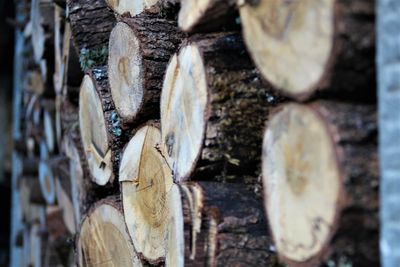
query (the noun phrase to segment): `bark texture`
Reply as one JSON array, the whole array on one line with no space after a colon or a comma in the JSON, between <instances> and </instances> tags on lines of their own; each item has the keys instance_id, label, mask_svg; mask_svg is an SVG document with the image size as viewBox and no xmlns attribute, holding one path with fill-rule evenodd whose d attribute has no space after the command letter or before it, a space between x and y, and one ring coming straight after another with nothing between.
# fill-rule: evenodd
<instances>
[{"instance_id":1,"label":"bark texture","mask_svg":"<svg viewBox=\"0 0 400 267\"><path fill-rule=\"evenodd\" d=\"M263 208L259 199L255 197L253 193L246 190L242 184L235 184L208 182L182 184L181 191L183 201L185 244L185 266L265 266L272 267L279 266L276 254L270 250L272 242L267 229Z\"/></svg>"},{"instance_id":2,"label":"bark texture","mask_svg":"<svg viewBox=\"0 0 400 267\"><path fill-rule=\"evenodd\" d=\"M107 46L110 33L115 23L115 18L111 10L107 6L104 0L97 0L90 2L83 0L69 0L67 3L69 10L69 16L73 39L75 43L75 47L80 51L84 48L89 49L98 49Z\"/></svg>"}]
</instances>

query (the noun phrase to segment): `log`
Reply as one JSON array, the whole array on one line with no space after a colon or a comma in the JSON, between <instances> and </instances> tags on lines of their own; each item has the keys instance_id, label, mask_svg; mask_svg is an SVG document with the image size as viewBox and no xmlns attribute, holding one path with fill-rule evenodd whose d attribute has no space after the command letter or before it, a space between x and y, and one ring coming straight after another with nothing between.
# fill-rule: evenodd
<instances>
[{"instance_id":1,"label":"log","mask_svg":"<svg viewBox=\"0 0 400 267\"><path fill-rule=\"evenodd\" d=\"M250 53L257 66L265 79L281 92L298 100L305 100L310 98L319 89L321 94L343 99L353 99L359 101L370 101L375 99L375 29L374 25L375 13L375 1L358 0L354 1L327 0L321 1L296 1L263 0L256 2L248 2L240 7L240 16L243 27L244 37Z\"/></svg>"},{"instance_id":2,"label":"log","mask_svg":"<svg viewBox=\"0 0 400 267\"><path fill-rule=\"evenodd\" d=\"M115 199L108 198L96 203L84 219L76 242L77 254L77 260L78 266L99 266L107 263L116 266L143 266L136 255L132 242L126 229L123 213L121 211L120 202Z\"/></svg>"},{"instance_id":3,"label":"log","mask_svg":"<svg viewBox=\"0 0 400 267\"><path fill-rule=\"evenodd\" d=\"M176 207L179 203L179 191L176 185L173 184L171 172L164 158L159 152L157 148L161 140L160 130L156 124L148 124L139 129L127 145L123 153L119 174L119 180L121 184L121 190L124 218L130 235L136 250L140 258L151 264L160 264L165 261L167 249L178 249L168 247L169 223Z\"/></svg>"},{"instance_id":4,"label":"log","mask_svg":"<svg viewBox=\"0 0 400 267\"><path fill-rule=\"evenodd\" d=\"M229 0L209 0L203 1L187 0L185 1L181 1L181 8L179 12L178 22L179 28L186 32L208 32L225 30L231 30L239 28L239 23L235 20L239 17L237 6L237 1Z\"/></svg>"},{"instance_id":5,"label":"log","mask_svg":"<svg viewBox=\"0 0 400 267\"><path fill-rule=\"evenodd\" d=\"M44 199L45 199L46 203L50 205L55 203L56 194L55 183L53 172L49 165L44 161L39 162L39 178L40 188Z\"/></svg>"},{"instance_id":6,"label":"log","mask_svg":"<svg viewBox=\"0 0 400 267\"><path fill-rule=\"evenodd\" d=\"M67 230L72 235L76 233L76 223L74 207L72 201L72 194L71 190L72 188L70 178L68 175L70 173L65 173L64 175L60 175L55 178L56 196L58 205L61 209L63 221ZM68 172L69 170L69 163L68 165Z\"/></svg>"},{"instance_id":7,"label":"log","mask_svg":"<svg viewBox=\"0 0 400 267\"><path fill-rule=\"evenodd\" d=\"M379 175L376 137L377 133L376 106L335 102L319 101L309 105L289 104L282 107L272 116L264 136L263 151L263 168L264 202L272 233L280 258L290 266L320 266L323 262L337 265L341 263L353 266L379 266L379 198L378 194Z\"/></svg>"},{"instance_id":8,"label":"log","mask_svg":"<svg viewBox=\"0 0 400 267\"><path fill-rule=\"evenodd\" d=\"M159 100L162 83L162 81L168 61L177 48L180 43L183 35L177 31L176 21L168 17L164 18L158 13L145 12L133 18L125 18L115 26L110 35L108 66L109 80L112 96L118 113L121 119L123 124L135 122L142 123L150 119L155 119L159 118Z\"/></svg>"},{"instance_id":9,"label":"log","mask_svg":"<svg viewBox=\"0 0 400 267\"><path fill-rule=\"evenodd\" d=\"M118 174L119 162L119 155L123 144L122 140L124 136L121 129L118 116L115 109L108 84L108 80L106 67L91 69L85 76L81 86L79 112L79 120L81 137L90 171L92 180L99 185L112 184L115 177L114 173Z\"/></svg>"},{"instance_id":10,"label":"log","mask_svg":"<svg viewBox=\"0 0 400 267\"><path fill-rule=\"evenodd\" d=\"M69 19L75 48L79 51L83 49L96 50L107 46L110 33L115 23L115 18L113 14L106 4L105 0L97 0L89 2L82 0L68 0L67 2Z\"/></svg>"},{"instance_id":11,"label":"log","mask_svg":"<svg viewBox=\"0 0 400 267\"><path fill-rule=\"evenodd\" d=\"M263 207L260 200L242 184L236 184L209 182L201 182L199 183L185 183L180 186L182 197L182 203L183 211L180 219L184 221L184 228L180 231L184 231L185 247L185 266L268 266L272 267L279 266L276 253L270 250L272 242L267 230Z\"/></svg>"},{"instance_id":12,"label":"log","mask_svg":"<svg viewBox=\"0 0 400 267\"><path fill-rule=\"evenodd\" d=\"M263 86L257 72L252 65L239 36L235 34L213 34L190 39L170 61L164 80L161 99L161 126L163 150L174 173L174 180L179 182L188 179L192 176L197 179L215 179L219 180L236 179L242 180L244 174L257 176L257 165L260 159L261 152L259 148L262 142L262 130L264 126L263 115L267 115L270 109L281 99L273 95L269 87Z\"/></svg>"}]
</instances>

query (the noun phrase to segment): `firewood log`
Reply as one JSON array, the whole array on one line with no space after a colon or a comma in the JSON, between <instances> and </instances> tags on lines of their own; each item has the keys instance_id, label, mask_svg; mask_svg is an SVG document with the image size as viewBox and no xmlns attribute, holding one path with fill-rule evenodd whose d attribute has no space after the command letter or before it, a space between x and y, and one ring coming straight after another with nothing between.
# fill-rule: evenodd
<instances>
[{"instance_id":1,"label":"firewood log","mask_svg":"<svg viewBox=\"0 0 400 267\"><path fill-rule=\"evenodd\" d=\"M126 228L120 202L114 199L108 198L96 203L84 219L76 242L77 254L77 262L79 266L93 266L106 265L110 264L114 266L143 266L136 254L131 240Z\"/></svg>"},{"instance_id":2,"label":"firewood log","mask_svg":"<svg viewBox=\"0 0 400 267\"><path fill-rule=\"evenodd\" d=\"M152 264L157 264L162 263L165 259L168 247L168 232L170 219L173 214L175 206L180 203L178 188L173 184L171 172L163 156L159 153L158 146L160 142L160 131L156 124L149 124L139 129L127 145L123 153L119 174L119 180L121 184L121 191L125 222L134 245L139 256L144 260Z\"/></svg>"},{"instance_id":3,"label":"firewood log","mask_svg":"<svg viewBox=\"0 0 400 267\"><path fill-rule=\"evenodd\" d=\"M81 137L84 148L87 161L91 174L91 179L99 185L113 184L115 173L118 174L119 160L119 155L122 144L121 139L123 135L118 116L115 110L114 104L111 96L109 87L106 67L92 68L84 78L81 87L79 109L79 120Z\"/></svg>"},{"instance_id":4,"label":"firewood log","mask_svg":"<svg viewBox=\"0 0 400 267\"><path fill-rule=\"evenodd\" d=\"M174 180L178 182L191 178L223 180L232 179L240 179L245 174L257 175L261 152L259 148L262 142L262 130L264 126L264 117L280 98L273 95L270 88L262 85L258 74L246 53L240 37L236 34L214 34L204 36L192 37L170 61L164 80L161 99L161 127L163 148L174 174Z\"/></svg>"},{"instance_id":5,"label":"firewood log","mask_svg":"<svg viewBox=\"0 0 400 267\"><path fill-rule=\"evenodd\" d=\"M264 202L271 229L280 258L290 266L319 266L324 262L332 262L336 265L347 264L354 266L379 266L379 198L378 193L379 173L376 143L377 128L376 106L335 102L320 101L306 105L292 104L284 105L272 116L264 136L263 153L263 166Z\"/></svg>"},{"instance_id":6,"label":"firewood log","mask_svg":"<svg viewBox=\"0 0 400 267\"><path fill-rule=\"evenodd\" d=\"M374 24L375 14L375 1L356 0L352 1L330 0L296 1L262 0L257 2L248 1L240 7L240 16L243 27L244 38L251 55L266 80L282 92L298 100L307 100L318 90L325 94L342 99L349 99L370 101L375 99L375 28Z\"/></svg>"},{"instance_id":7,"label":"firewood log","mask_svg":"<svg viewBox=\"0 0 400 267\"><path fill-rule=\"evenodd\" d=\"M171 55L175 52L182 39L182 34L177 31L176 21L169 17L164 17L158 13L145 12L133 18L124 18L113 29L110 36L108 65L109 81L111 89L111 93L118 113L121 118L123 124L135 122L142 123L150 119L155 119L159 118L159 103L162 81L166 67Z\"/></svg>"}]
</instances>

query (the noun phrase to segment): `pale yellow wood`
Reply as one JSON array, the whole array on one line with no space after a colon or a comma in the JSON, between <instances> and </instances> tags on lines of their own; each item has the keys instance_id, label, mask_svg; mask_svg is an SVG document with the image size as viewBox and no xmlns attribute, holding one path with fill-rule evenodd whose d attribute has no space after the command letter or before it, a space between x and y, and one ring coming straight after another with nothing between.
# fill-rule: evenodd
<instances>
[{"instance_id":1,"label":"pale yellow wood","mask_svg":"<svg viewBox=\"0 0 400 267\"><path fill-rule=\"evenodd\" d=\"M180 28L184 31L187 31L192 28L195 23L202 17L205 12L207 8L213 0L188 0L184 1L181 1L181 7L178 18L178 24Z\"/></svg>"},{"instance_id":2,"label":"pale yellow wood","mask_svg":"<svg viewBox=\"0 0 400 267\"><path fill-rule=\"evenodd\" d=\"M131 16L133 16L137 15L142 12L146 9L156 4L160 0L134 0L136 1L130 0L106 0L107 4L111 8L117 13L121 15L127 13Z\"/></svg>"},{"instance_id":3,"label":"pale yellow wood","mask_svg":"<svg viewBox=\"0 0 400 267\"><path fill-rule=\"evenodd\" d=\"M120 21L113 29L110 35L109 48L108 69L109 81L112 95L118 114L124 119L133 119L139 110L143 99L143 75L142 58L140 50L139 41L132 29L126 24Z\"/></svg>"},{"instance_id":4,"label":"pale yellow wood","mask_svg":"<svg viewBox=\"0 0 400 267\"><path fill-rule=\"evenodd\" d=\"M77 244L78 260L79 266L95 267L96 266L119 267L128 267L132 266L139 267L142 265L136 254L125 225L123 214L116 208L112 205L104 203L99 205L83 220Z\"/></svg>"},{"instance_id":5,"label":"pale yellow wood","mask_svg":"<svg viewBox=\"0 0 400 267\"><path fill-rule=\"evenodd\" d=\"M173 168L174 174L177 180L187 179L200 153L203 142L206 124L206 110L208 94L204 66L199 49L195 44L190 44L181 49L179 55L174 55L169 63L164 80L161 98L161 127L163 148L169 158L169 164Z\"/></svg>"},{"instance_id":6,"label":"pale yellow wood","mask_svg":"<svg viewBox=\"0 0 400 267\"><path fill-rule=\"evenodd\" d=\"M167 252L168 242L174 242L168 236L171 221L176 211L171 210L178 205L176 202L179 197L179 191L173 183L171 171L167 163L164 158L160 153L158 148L161 136L158 128L149 125L141 128L129 142L124 152L122 159L119 173L120 177L122 196L125 218L129 233L132 239L137 252L142 254L145 258L153 262L165 259Z\"/></svg>"},{"instance_id":7,"label":"pale yellow wood","mask_svg":"<svg viewBox=\"0 0 400 267\"><path fill-rule=\"evenodd\" d=\"M85 75L80 88L79 107L79 115L80 131L83 145L92 177L93 181L99 185L104 185L108 182L112 181L113 177L111 157L111 150L108 145L107 132L104 115L102 108L101 101L94 84L91 78L87 75Z\"/></svg>"},{"instance_id":8,"label":"pale yellow wood","mask_svg":"<svg viewBox=\"0 0 400 267\"><path fill-rule=\"evenodd\" d=\"M290 94L298 94L305 93L319 82L324 74L332 52L334 27L334 4L335 0L310 0L292 1L270 0L260 0L258 4L252 5L248 3L240 6L240 16L243 27L244 38L250 53L264 77L276 87L282 89Z\"/></svg>"},{"instance_id":9,"label":"pale yellow wood","mask_svg":"<svg viewBox=\"0 0 400 267\"><path fill-rule=\"evenodd\" d=\"M270 121L264 137L262 167L263 171L264 199L270 227L279 253L290 260L297 261L306 261L321 251L331 237L338 210L338 202L340 198L341 179L334 146L325 124L319 116L309 108L296 104L288 104L280 111L274 115Z\"/></svg>"}]
</instances>

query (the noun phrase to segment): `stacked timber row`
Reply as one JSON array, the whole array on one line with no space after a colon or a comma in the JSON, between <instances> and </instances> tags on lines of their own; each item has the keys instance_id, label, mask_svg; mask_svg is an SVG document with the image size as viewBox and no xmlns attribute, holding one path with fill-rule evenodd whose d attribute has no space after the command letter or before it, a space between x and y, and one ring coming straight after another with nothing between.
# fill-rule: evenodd
<instances>
[{"instance_id":1,"label":"stacked timber row","mask_svg":"<svg viewBox=\"0 0 400 267\"><path fill-rule=\"evenodd\" d=\"M26 263L38 266L72 265L87 266L280 266L281 262L288 266L376 266L378 262L378 165L376 151L376 110L374 90L374 7L372 1L355 0L350 3L338 0L310 1L222 1L122 0L68 0L50 4L46 1L34 0L29 5L30 20L26 27L26 73L23 112L24 137L15 144L22 158L19 185L25 227L19 243L28 251L35 241L35 250L27 254Z\"/></svg>"},{"instance_id":2,"label":"stacked timber row","mask_svg":"<svg viewBox=\"0 0 400 267\"><path fill-rule=\"evenodd\" d=\"M274 242L280 259L289 266L379 266L379 215L379 183L377 149L376 93L374 60L375 40L374 28L375 10L374 1L323 1L260 1L254 4L247 3L239 7L245 41L254 61L267 83L281 93L290 97L294 102L280 105L269 118L269 123L264 133L263 152L263 170L264 204Z\"/></svg>"}]
</instances>

